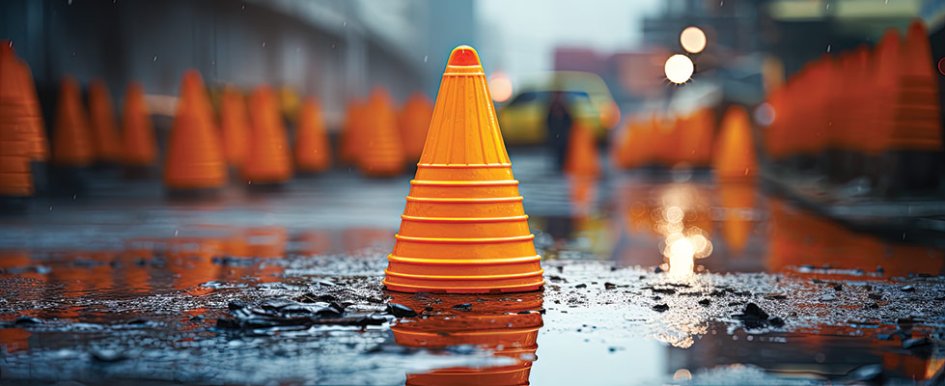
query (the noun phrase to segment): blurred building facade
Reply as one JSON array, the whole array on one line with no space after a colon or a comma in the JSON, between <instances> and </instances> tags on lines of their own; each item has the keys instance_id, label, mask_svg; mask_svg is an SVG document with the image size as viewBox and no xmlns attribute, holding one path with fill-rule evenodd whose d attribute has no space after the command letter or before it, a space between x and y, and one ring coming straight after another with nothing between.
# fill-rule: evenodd
<instances>
[{"instance_id":1,"label":"blurred building facade","mask_svg":"<svg viewBox=\"0 0 945 386\"><path fill-rule=\"evenodd\" d=\"M149 94L176 95L180 76L188 68L199 69L208 85L234 84L246 88L265 83L278 87L288 86L301 95L313 95L321 98L330 122L340 120L346 100L364 96L374 85L384 85L398 101L415 90L432 90L431 82L436 82L452 44L472 41L475 31L471 0L443 2L432 0L349 1L263 0L150 1L138 0L67 0L57 1L7 0L0 9L0 37L11 39L19 55L29 63L41 92L44 108L52 106L60 78L70 74L84 84L96 78L104 79L119 100L128 81L141 81ZM433 33L447 29L449 33Z\"/></svg>"}]
</instances>

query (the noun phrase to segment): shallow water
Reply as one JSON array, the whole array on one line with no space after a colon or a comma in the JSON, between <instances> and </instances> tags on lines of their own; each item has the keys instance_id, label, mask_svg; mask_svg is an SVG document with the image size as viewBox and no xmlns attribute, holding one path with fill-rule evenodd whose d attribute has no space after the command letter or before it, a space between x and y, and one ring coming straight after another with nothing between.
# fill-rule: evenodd
<instances>
[{"instance_id":1,"label":"shallow water","mask_svg":"<svg viewBox=\"0 0 945 386\"><path fill-rule=\"evenodd\" d=\"M910 384L943 375L945 316L945 250L854 232L750 185L716 185L707 172L635 172L590 180L565 178L548 171L548 161L535 152L513 153L513 163L546 272L547 285L542 293L486 296L408 295L385 292L379 284L403 206L409 177L368 181L346 170L297 180L277 191L253 192L234 186L215 199L167 200L154 180L127 182L102 170L85 193L33 200L26 213L0 216L0 346L0 379L6 383L51 383L69 378L91 383L286 384L430 384L446 382L484 384L722 384L811 384L854 381ZM273 300L329 296L351 312L383 316L382 323L362 327L332 324L232 329L217 321L235 318L235 300L253 306ZM752 329L741 315L751 302L769 315ZM402 304L420 313L419 317L397 318L385 311L387 303Z\"/></svg>"}]
</instances>

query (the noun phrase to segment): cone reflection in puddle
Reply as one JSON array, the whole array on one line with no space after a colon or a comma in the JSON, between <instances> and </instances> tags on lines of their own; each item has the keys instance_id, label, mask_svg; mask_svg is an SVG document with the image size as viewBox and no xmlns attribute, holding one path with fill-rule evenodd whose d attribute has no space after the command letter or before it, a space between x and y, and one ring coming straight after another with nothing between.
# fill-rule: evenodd
<instances>
[{"instance_id":1,"label":"cone reflection in puddle","mask_svg":"<svg viewBox=\"0 0 945 386\"><path fill-rule=\"evenodd\" d=\"M441 349L453 346L470 345L492 352L495 356L513 359L515 364L489 367L458 367L439 369L419 374L407 374L407 385L522 385L527 384L537 348L538 331L543 325L541 310L543 301L543 293L527 293L514 296L502 295L480 295L476 296L448 295L434 297L422 294L415 295L391 292L391 302L405 305L415 310L423 310L420 317L402 320L392 327L395 341L404 346L431 349Z\"/></svg>"}]
</instances>

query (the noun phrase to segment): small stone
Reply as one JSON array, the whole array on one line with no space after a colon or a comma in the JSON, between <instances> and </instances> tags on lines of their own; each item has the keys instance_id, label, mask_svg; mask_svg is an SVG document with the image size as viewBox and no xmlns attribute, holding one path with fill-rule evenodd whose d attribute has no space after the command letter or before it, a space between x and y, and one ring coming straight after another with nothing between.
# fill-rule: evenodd
<instances>
[{"instance_id":1,"label":"small stone","mask_svg":"<svg viewBox=\"0 0 945 386\"><path fill-rule=\"evenodd\" d=\"M659 266L657 266L654 270L655 273L661 273L665 271Z\"/></svg>"},{"instance_id":2,"label":"small stone","mask_svg":"<svg viewBox=\"0 0 945 386\"><path fill-rule=\"evenodd\" d=\"M611 290L616 288L616 284L608 282L605 282L604 284L604 288L607 290Z\"/></svg>"},{"instance_id":3,"label":"small stone","mask_svg":"<svg viewBox=\"0 0 945 386\"><path fill-rule=\"evenodd\" d=\"M906 292L915 292L915 287L912 285L908 285L900 287L901 291Z\"/></svg>"},{"instance_id":4,"label":"small stone","mask_svg":"<svg viewBox=\"0 0 945 386\"><path fill-rule=\"evenodd\" d=\"M770 319L769 318L768 323L773 327L779 328L784 326L785 324L784 320L782 318L778 317L774 317Z\"/></svg>"},{"instance_id":5,"label":"small stone","mask_svg":"<svg viewBox=\"0 0 945 386\"><path fill-rule=\"evenodd\" d=\"M97 361L102 362L110 363L117 362L127 359L127 356L123 353L116 350L106 349L96 349L91 351L91 355L93 359Z\"/></svg>"},{"instance_id":6,"label":"small stone","mask_svg":"<svg viewBox=\"0 0 945 386\"><path fill-rule=\"evenodd\" d=\"M233 311L239 310L244 308L248 305L246 303L240 300L233 300L235 301L230 301L228 304L228 309L232 311Z\"/></svg>"},{"instance_id":7,"label":"small stone","mask_svg":"<svg viewBox=\"0 0 945 386\"><path fill-rule=\"evenodd\" d=\"M669 308L670 307L666 304L657 304L652 307L653 310L661 313L667 311Z\"/></svg>"},{"instance_id":8,"label":"small stone","mask_svg":"<svg viewBox=\"0 0 945 386\"><path fill-rule=\"evenodd\" d=\"M43 324L42 320L37 318L26 316L20 316L15 320L14 324L18 326Z\"/></svg>"},{"instance_id":9,"label":"small stone","mask_svg":"<svg viewBox=\"0 0 945 386\"><path fill-rule=\"evenodd\" d=\"M417 317L417 312L411 308L407 306L397 303L389 303L387 306L387 311L392 315L399 318L408 317Z\"/></svg>"},{"instance_id":10,"label":"small stone","mask_svg":"<svg viewBox=\"0 0 945 386\"><path fill-rule=\"evenodd\" d=\"M868 296L868 298L875 300L882 300L882 295L880 294L874 293L870 293L866 296Z\"/></svg>"},{"instance_id":11,"label":"small stone","mask_svg":"<svg viewBox=\"0 0 945 386\"><path fill-rule=\"evenodd\" d=\"M707 298L703 299L702 299L697 303L703 306L708 306L711 304L711 300Z\"/></svg>"},{"instance_id":12,"label":"small stone","mask_svg":"<svg viewBox=\"0 0 945 386\"><path fill-rule=\"evenodd\" d=\"M843 289L843 285L838 283L833 285L833 289L838 292L842 291Z\"/></svg>"},{"instance_id":13,"label":"small stone","mask_svg":"<svg viewBox=\"0 0 945 386\"><path fill-rule=\"evenodd\" d=\"M582 284L578 284L573 288L582 289L587 287L587 285L582 283L580 283Z\"/></svg>"},{"instance_id":14,"label":"small stone","mask_svg":"<svg viewBox=\"0 0 945 386\"><path fill-rule=\"evenodd\" d=\"M464 303L462 304L458 304L451 307L455 310L467 312L472 310L472 304L468 303Z\"/></svg>"}]
</instances>

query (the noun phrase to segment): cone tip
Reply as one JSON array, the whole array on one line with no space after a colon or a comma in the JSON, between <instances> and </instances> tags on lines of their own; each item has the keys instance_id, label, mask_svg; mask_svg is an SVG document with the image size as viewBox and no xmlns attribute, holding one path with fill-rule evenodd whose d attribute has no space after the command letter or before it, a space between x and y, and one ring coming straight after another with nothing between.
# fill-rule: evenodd
<instances>
[{"instance_id":1,"label":"cone tip","mask_svg":"<svg viewBox=\"0 0 945 386\"><path fill-rule=\"evenodd\" d=\"M448 65L459 66L477 66L481 65L477 51L469 45L461 45L453 49L449 58Z\"/></svg>"}]
</instances>

